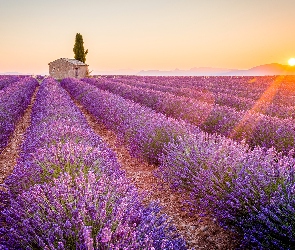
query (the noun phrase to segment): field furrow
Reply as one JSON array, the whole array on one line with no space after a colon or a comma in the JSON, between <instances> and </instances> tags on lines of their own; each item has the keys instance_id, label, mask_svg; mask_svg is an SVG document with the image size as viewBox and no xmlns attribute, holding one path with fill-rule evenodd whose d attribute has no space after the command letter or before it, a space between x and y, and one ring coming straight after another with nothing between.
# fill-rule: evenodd
<instances>
[{"instance_id":1,"label":"field furrow","mask_svg":"<svg viewBox=\"0 0 295 250\"><path fill-rule=\"evenodd\" d=\"M35 79L30 77L28 77L16 82L15 82L0 92L0 153L7 144L10 136L14 132L15 125L20 118L24 113L24 112L31 101L31 98L39 82Z\"/></svg>"},{"instance_id":2,"label":"field furrow","mask_svg":"<svg viewBox=\"0 0 295 250\"><path fill-rule=\"evenodd\" d=\"M295 208L293 199L295 182L294 171L295 158L292 150L287 157L278 153L272 148L267 151L259 147L250 148L247 144L237 142L215 134L207 134L179 120L175 120L142 106L136 103L76 79L67 78L61 82L62 86L92 114L97 120L102 122L109 129L114 130L120 141L125 142L131 155L141 158L158 166L155 175L165 181L172 189L189 195L190 199L188 213L202 211L206 214L210 214L223 227L237 233L242 239L243 248L250 248L267 249L275 244L284 249L290 248L294 243L293 233L295 226L293 221Z\"/></svg>"},{"instance_id":3,"label":"field furrow","mask_svg":"<svg viewBox=\"0 0 295 250\"><path fill-rule=\"evenodd\" d=\"M293 78L284 77L246 78L179 78L122 76L80 80L66 77L60 83L52 78L43 78L39 88L37 80L29 77L21 77L9 83L5 77L5 86L0 92L1 137L3 146L7 144L0 156L1 174L0 207L0 249L184 249L292 249L295 243L295 201L294 154L295 126L293 119L280 119L262 114L270 110L265 106L282 104L285 109L295 93L290 83ZM186 93L198 86L208 86L213 90L219 83L225 100L238 93L248 98L247 91L252 92L255 103L250 110L238 111L228 106L214 103L218 89L213 96L198 94L207 100L197 100ZM285 105L281 98L286 98Z\"/></svg>"},{"instance_id":4,"label":"field furrow","mask_svg":"<svg viewBox=\"0 0 295 250\"><path fill-rule=\"evenodd\" d=\"M213 103L223 106L227 106L235 109L238 111L246 111L251 109L256 105L255 112L275 117L282 119L289 118L295 119L295 90L292 86L292 83L286 84L285 88L289 88L288 94L281 95L282 89L282 83L286 78L278 78L274 81L272 80L275 84L268 83L269 85L260 96L258 99L252 99L237 95L236 89L232 89L232 92L224 93L220 92L219 86L215 86L214 92L207 86L198 87L185 85L179 86L169 85L167 86L154 83L143 82L140 77L130 77L130 80L127 76L119 78L117 77L111 81L124 83L136 87L151 89L173 94L177 96L183 96L193 98L203 102ZM271 98L269 95L268 98L261 98L264 93L270 92L270 88L274 93ZM259 103L259 108L258 110L257 103ZM248 87L247 91L249 91L249 82ZM179 81L181 81L180 77Z\"/></svg>"},{"instance_id":5,"label":"field furrow","mask_svg":"<svg viewBox=\"0 0 295 250\"><path fill-rule=\"evenodd\" d=\"M114 132L106 128L104 124L99 121L82 105L79 102L75 101L76 105L81 109L86 118L88 123L91 127L107 144L116 154L119 162L123 170L125 170L127 176L137 188L140 193L146 194L145 201L148 204L157 201L159 201L165 213L171 218L173 223L184 237L190 249L229 249L235 249L237 243L235 237L216 224L215 219L211 218L207 215L202 216L195 214L194 215L184 212L189 210L189 205L185 202L190 199L188 195L171 190L168 185L155 176L154 173L157 167L137 158L131 156L125 145L119 140Z\"/></svg>"},{"instance_id":6,"label":"field furrow","mask_svg":"<svg viewBox=\"0 0 295 250\"><path fill-rule=\"evenodd\" d=\"M143 198L126 177L119 164L115 154L89 126L82 113L59 83L53 79L47 78L41 84L32 110L31 123L26 133L19 160L12 173L5 180L1 194L0 211L1 230L0 235L0 249L153 249L187 249L185 242L179 235L157 203L143 205Z\"/></svg>"},{"instance_id":7,"label":"field furrow","mask_svg":"<svg viewBox=\"0 0 295 250\"><path fill-rule=\"evenodd\" d=\"M155 90L138 88L121 83L104 79L85 79L84 81L88 82L101 89L106 90L130 100L132 100L166 115L177 119L181 119L192 124L209 133L216 133L233 139L239 141L245 140L251 147L259 146L267 148L275 147L277 151L287 154L295 146L295 119L281 119L264 115L257 111L263 106L263 102L259 103L249 111L237 111L231 108L214 104L214 99L211 98L211 102L201 102L195 99L186 97L181 97ZM265 94L265 99L272 94L271 90Z\"/></svg>"},{"instance_id":8,"label":"field furrow","mask_svg":"<svg viewBox=\"0 0 295 250\"><path fill-rule=\"evenodd\" d=\"M20 118L15 126L15 128L13 133L10 137L10 141L1 153L0 156L0 184L3 183L4 179L12 172L15 165L16 165L24 138L25 133L30 124L30 123L32 108L34 104L39 87L37 87L31 99L31 101L24 113L24 115Z\"/></svg>"},{"instance_id":9,"label":"field furrow","mask_svg":"<svg viewBox=\"0 0 295 250\"><path fill-rule=\"evenodd\" d=\"M223 76L214 76L210 77L206 76L192 77L150 77L128 76L123 78L139 80L162 86L182 88L195 88L205 90L211 92L215 95L219 96L224 94L227 95L249 99L256 102L260 97L269 87L272 83L279 80L279 87L275 97L272 101L275 105L294 106L294 102L295 98L294 93L294 76L289 76Z\"/></svg>"}]
</instances>

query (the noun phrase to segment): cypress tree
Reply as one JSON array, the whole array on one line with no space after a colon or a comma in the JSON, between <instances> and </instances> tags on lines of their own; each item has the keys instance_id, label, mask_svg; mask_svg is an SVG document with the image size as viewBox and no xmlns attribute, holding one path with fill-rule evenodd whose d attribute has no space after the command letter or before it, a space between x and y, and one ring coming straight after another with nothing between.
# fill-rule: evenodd
<instances>
[{"instance_id":1,"label":"cypress tree","mask_svg":"<svg viewBox=\"0 0 295 250\"><path fill-rule=\"evenodd\" d=\"M85 52L83 43L84 44L82 35L79 33L76 34L75 42L74 46L73 51L75 55L74 57L75 59L83 62L84 64L86 60L86 55L88 52L88 48Z\"/></svg>"}]
</instances>

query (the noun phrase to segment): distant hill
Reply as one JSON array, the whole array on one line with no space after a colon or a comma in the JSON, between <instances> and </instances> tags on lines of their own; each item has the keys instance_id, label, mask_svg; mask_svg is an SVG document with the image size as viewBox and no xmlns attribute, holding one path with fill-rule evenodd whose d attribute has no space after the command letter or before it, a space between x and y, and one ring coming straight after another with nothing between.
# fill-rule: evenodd
<instances>
[{"instance_id":1,"label":"distant hill","mask_svg":"<svg viewBox=\"0 0 295 250\"><path fill-rule=\"evenodd\" d=\"M224 76L254 76L277 75L295 75L295 66L291 66L274 63L270 63L272 64L267 64L254 67L249 69L243 70L236 69L216 68L204 67L192 68L189 70L181 70L177 69L169 71L151 70L143 70L137 73L137 75L164 76L219 76L217 75Z\"/></svg>"},{"instance_id":2,"label":"distant hill","mask_svg":"<svg viewBox=\"0 0 295 250\"><path fill-rule=\"evenodd\" d=\"M276 63L270 63L272 64L267 64L254 67L247 70L237 70L228 72L222 75L241 76L256 76L275 75L295 75L295 68L294 66L284 65Z\"/></svg>"},{"instance_id":3,"label":"distant hill","mask_svg":"<svg viewBox=\"0 0 295 250\"><path fill-rule=\"evenodd\" d=\"M109 71L95 71L90 74L93 75L130 75L153 76L253 76L276 75L295 75L295 66L284 65L276 63L272 63L270 64L266 64L243 70L239 69L218 68L208 67L195 67L188 70L184 70L176 69L168 71L154 70L143 70L139 72L133 69L125 69ZM18 72L4 72L0 74L1 75L32 75L29 73L26 74ZM40 75L48 75L47 72Z\"/></svg>"}]
</instances>

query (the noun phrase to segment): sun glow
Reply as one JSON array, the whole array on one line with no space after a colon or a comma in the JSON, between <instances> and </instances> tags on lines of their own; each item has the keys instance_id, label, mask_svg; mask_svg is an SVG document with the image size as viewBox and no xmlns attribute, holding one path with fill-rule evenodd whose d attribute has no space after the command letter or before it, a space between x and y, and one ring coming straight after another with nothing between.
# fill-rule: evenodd
<instances>
[{"instance_id":1,"label":"sun glow","mask_svg":"<svg viewBox=\"0 0 295 250\"><path fill-rule=\"evenodd\" d=\"M291 66L294 66L295 64L295 58L291 58L288 60L288 64Z\"/></svg>"}]
</instances>

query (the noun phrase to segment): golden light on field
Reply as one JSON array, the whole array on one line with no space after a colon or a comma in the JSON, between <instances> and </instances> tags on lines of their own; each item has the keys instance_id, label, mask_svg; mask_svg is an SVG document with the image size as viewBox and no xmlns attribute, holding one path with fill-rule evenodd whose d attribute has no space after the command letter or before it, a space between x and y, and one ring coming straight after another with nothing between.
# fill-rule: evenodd
<instances>
[{"instance_id":1,"label":"golden light on field","mask_svg":"<svg viewBox=\"0 0 295 250\"><path fill-rule=\"evenodd\" d=\"M248 131L246 136L251 136L256 126L262 118L262 116L253 116L253 113L260 114L264 114L271 103L279 90L279 88L281 85L286 76L282 75L278 75L275 79L270 85L256 102L253 107L246 112L241 120L234 128L231 133L230 137L234 139L240 139L244 137L244 131Z\"/></svg>"},{"instance_id":2,"label":"golden light on field","mask_svg":"<svg viewBox=\"0 0 295 250\"><path fill-rule=\"evenodd\" d=\"M291 58L288 60L288 64L291 66L294 66L295 64L295 58Z\"/></svg>"}]
</instances>

